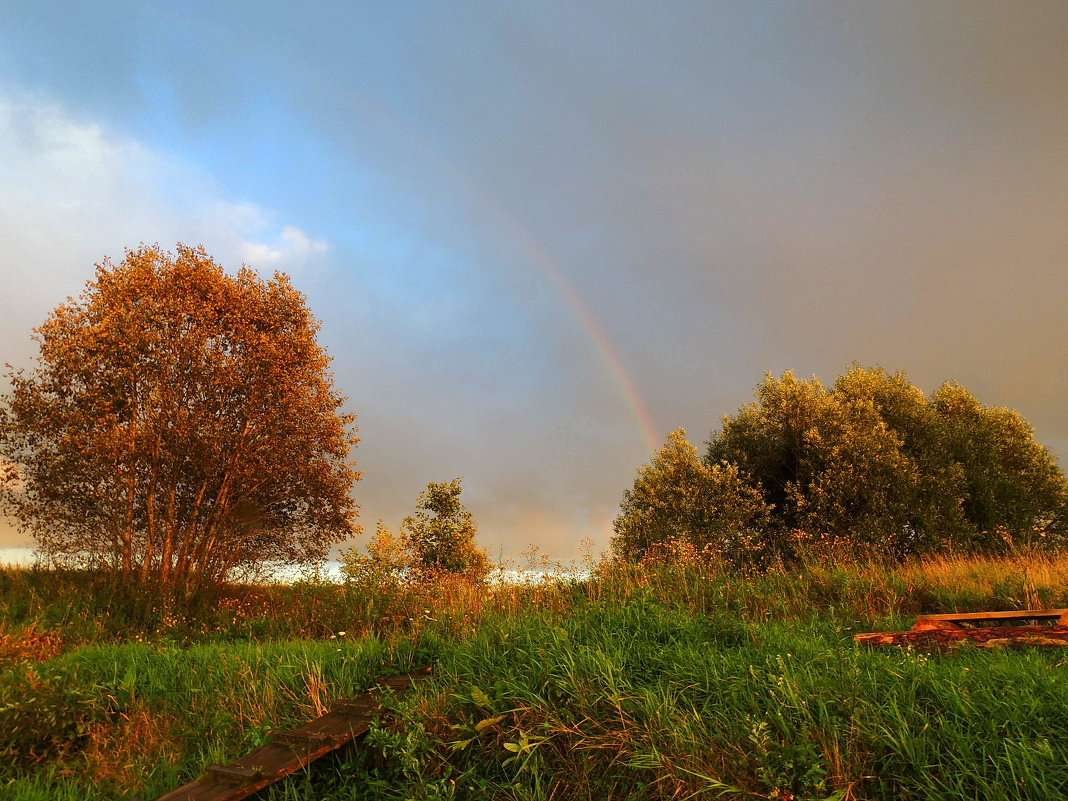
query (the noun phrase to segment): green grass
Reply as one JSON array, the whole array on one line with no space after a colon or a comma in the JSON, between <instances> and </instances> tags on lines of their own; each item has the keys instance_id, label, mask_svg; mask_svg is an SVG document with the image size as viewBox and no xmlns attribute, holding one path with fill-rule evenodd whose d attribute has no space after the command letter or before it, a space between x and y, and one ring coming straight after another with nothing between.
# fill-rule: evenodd
<instances>
[{"instance_id":1,"label":"green grass","mask_svg":"<svg viewBox=\"0 0 1068 801\"><path fill-rule=\"evenodd\" d=\"M332 698L347 697L371 687L376 676L406 669L417 655L410 642L366 638L355 641L311 641L199 645L185 649L141 643L89 646L40 665L20 665L0 675L0 756L8 767L1 775L14 782L5 790L46 785L58 791L72 785L85 786L90 775L99 787L85 791L85 798L112 798L117 786L147 774L142 793L157 794L196 777L207 762L225 762L265 742L271 729L290 727L323 713Z\"/></svg>"},{"instance_id":2,"label":"green grass","mask_svg":"<svg viewBox=\"0 0 1068 801\"><path fill-rule=\"evenodd\" d=\"M1044 799L1068 796L1068 654L1057 649L995 652L971 647L945 656L856 647L853 632L903 627L922 612L1068 605L1068 560L1024 556L1005 560L943 559L901 566L819 564L747 577L686 563L604 567L589 581L481 588L454 582L382 592L317 584L235 590L196 615L146 601L135 616L107 599L78 592L90 578L9 572L0 578L8 651L0 682L0 797L24 800L153 797L195 777L207 762L226 762L261 744L271 731L314 717L332 697L354 695L380 676L426 662L435 665L432 681L388 702L394 713L370 738L387 759L379 764L358 754L330 760L273 787L264 797L275 799L664 799L709 798L824 799ZM14 646L43 639L65 652L56 656Z\"/></svg>"},{"instance_id":3,"label":"green grass","mask_svg":"<svg viewBox=\"0 0 1068 801\"><path fill-rule=\"evenodd\" d=\"M618 798L736 797L741 798L848 798L1003 799L1063 797L1068 787L1068 690L1060 653L988 653L978 649L948 658L928 657L907 651L874 652L855 648L846 632L827 624L740 623L736 617L695 618L650 601L585 608L563 622L532 615L503 621L443 653L438 663L438 686L403 704L402 724L382 736L381 742L399 752L417 745L407 763L385 777L381 797ZM477 722L507 713L504 720L477 732ZM535 745L508 763L524 736ZM457 752L442 743L473 740Z\"/></svg>"}]
</instances>

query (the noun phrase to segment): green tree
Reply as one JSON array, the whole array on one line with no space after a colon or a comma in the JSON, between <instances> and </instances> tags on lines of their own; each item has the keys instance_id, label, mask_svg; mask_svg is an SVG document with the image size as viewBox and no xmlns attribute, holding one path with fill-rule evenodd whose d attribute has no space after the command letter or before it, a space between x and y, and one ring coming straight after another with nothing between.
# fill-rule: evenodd
<instances>
[{"instance_id":1,"label":"green tree","mask_svg":"<svg viewBox=\"0 0 1068 801\"><path fill-rule=\"evenodd\" d=\"M339 412L345 399L332 388L328 356L315 340L319 325L284 273L265 281L246 268L230 276L202 249L179 245L175 255L145 245L128 253L119 265L104 261L82 295L59 306L34 333L41 349L34 370L11 372L12 389L0 405L0 457L15 468L0 495L3 511L14 516L49 557L117 571L129 580L193 590L226 579L269 560L308 564L325 556L330 546L356 531L357 508L348 492L359 477L348 457L356 441L354 416Z\"/></svg>"},{"instance_id":2,"label":"green tree","mask_svg":"<svg viewBox=\"0 0 1068 801\"><path fill-rule=\"evenodd\" d=\"M855 404L870 406L897 441L898 457L902 465L900 472L889 474L893 486L885 488L886 502L897 507L897 512L889 518L891 525L886 535L889 540L896 540L897 549L921 551L939 547L970 526L959 501L962 492L963 472L960 464L946 454L944 439L944 423L936 408L919 388L912 384L903 372L891 374L881 367L866 369L855 365L835 382L832 395Z\"/></svg>"},{"instance_id":3,"label":"green tree","mask_svg":"<svg viewBox=\"0 0 1068 801\"><path fill-rule=\"evenodd\" d=\"M664 543L681 541L700 551L712 550L740 555L747 538L760 529L768 511L759 489L750 485L741 474L737 466L725 463L709 464L700 458L696 449L686 438L686 430L680 429L669 434L663 447L648 465L641 467L632 488L624 492L620 513L614 522L613 552L626 559L637 559Z\"/></svg>"},{"instance_id":4,"label":"green tree","mask_svg":"<svg viewBox=\"0 0 1068 801\"><path fill-rule=\"evenodd\" d=\"M1065 532L1068 491L1064 475L1047 449L1034 440L1034 429L1018 412L1004 407L986 408L964 387L952 382L944 385L932 395L932 404L941 422L941 450L958 469L959 483L958 501L962 514L971 526L960 537L972 547L983 550L999 550L1002 544L1034 542L1037 538L1059 540Z\"/></svg>"},{"instance_id":5,"label":"green tree","mask_svg":"<svg viewBox=\"0 0 1068 801\"><path fill-rule=\"evenodd\" d=\"M341 570L348 581L364 586L383 589L393 588L403 581L406 572L412 568L412 556L401 538L393 534L383 521L379 520L374 534L368 544L366 554L360 552L355 548L349 549L341 554Z\"/></svg>"},{"instance_id":6,"label":"green tree","mask_svg":"<svg viewBox=\"0 0 1068 801\"><path fill-rule=\"evenodd\" d=\"M724 421L722 431L711 440L707 458L737 464L765 489L765 497L774 510L770 521L779 531L779 551L789 556L789 534L841 542L852 541L859 530L865 532L864 543L889 551L914 548L916 536L915 501L921 486L921 476L916 464L903 449L901 436L884 420L877 391L887 376L852 374L829 391L815 378L804 380L787 371L779 380L769 375L757 389L757 400ZM909 396L891 396L908 411Z\"/></svg>"},{"instance_id":7,"label":"green tree","mask_svg":"<svg viewBox=\"0 0 1068 801\"><path fill-rule=\"evenodd\" d=\"M770 524L779 530L784 551L792 531L900 556L954 546L997 551L1007 540L1022 541L1062 534L1066 483L1049 452L1033 440L1033 430L1012 410L986 408L960 386L947 383L929 399L901 373L891 375L881 367L866 369L855 365L828 390L816 378L801 380L789 371L780 378L768 375L758 387L755 401L724 420L722 429L711 436L706 459L732 462L759 483L773 509Z\"/></svg>"},{"instance_id":8,"label":"green tree","mask_svg":"<svg viewBox=\"0 0 1068 801\"><path fill-rule=\"evenodd\" d=\"M902 374L855 365L828 389L817 378L800 379L789 371L778 377L767 375L756 390L755 400L724 420L721 429L712 433L704 459L700 461L677 432L650 466L642 469L633 489L625 493L613 546L618 553L632 558L673 536L696 542L719 541L721 554L732 552L724 544L744 540L766 558L794 559L807 544L817 540L837 549L880 553L898 558L950 548L999 553L1014 543L1060 544L1068 533L1068 484L1050 453L1034 440L1034 431L1016 411L985 407L963 387L948 382L929 398ZM745 522L705 498L706 472L718 468L735 470L734 479L761 500L764 511ZM744 501L739 508L754 509L752 501L732 485L726 495ZM757 535L702 534L717 532L756 530Z\"/></svg>"},{"instance_id":9,"label":"green tree","mask_svg":"<svg viewBox=\"0 0 1068 801\"><path fill-rule=\"evenodd\" d=\"M489 569L486 553L475 544L477 528L473 515L461 502L462 479L456 478L449 482L438 483L430 482L419 496L415 515L406 517L401 524L401 538L411 557L411 563L414 569L421 572L462 574L481 580Z\"/></svg>"}]
</instances>

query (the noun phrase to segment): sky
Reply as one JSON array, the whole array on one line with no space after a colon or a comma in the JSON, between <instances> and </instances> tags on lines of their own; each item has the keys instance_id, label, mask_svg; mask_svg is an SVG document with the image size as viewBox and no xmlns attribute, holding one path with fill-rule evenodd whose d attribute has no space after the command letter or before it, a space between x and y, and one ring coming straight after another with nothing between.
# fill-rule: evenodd
<instances>
[{"instance_id":1,"label":"sky","mask_svg":"<svg viewBox=\"0 0 1068 801\"><path fill-rule=\"evenodd\" d=\"M622 494L668 433L683 426L697 444L749 399L766 371L816 375L828 383L854 363L903 371L927 392L956 379L986 403L1020 410L1062 464L1068 453L1068 35L1068 3L967 0L872 2L404 2L60 2L16 0L0 5L0 362L29 367L36 349L29 335L58 303L81 292L98 262L143 243L202 244L223 265L289 273L319 320L338 386L358 418L362 440L354 456L365 477L354 489L366 533L381 519L395 528L428 482L464 477L464 497L491 557L517 558L532 545L563 561L606 547ZM0 523L0 545L27 545L26 538Z\"/></svg>"}]
</instances>

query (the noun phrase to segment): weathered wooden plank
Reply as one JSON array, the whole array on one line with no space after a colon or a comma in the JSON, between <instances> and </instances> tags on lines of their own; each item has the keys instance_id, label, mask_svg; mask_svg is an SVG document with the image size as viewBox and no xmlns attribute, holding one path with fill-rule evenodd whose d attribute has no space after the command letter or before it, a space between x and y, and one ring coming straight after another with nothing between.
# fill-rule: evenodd
<instances>
[{"instance_id":1,"label":"weathered wooden plank","mask_svg":"<svg viewBox=\"0 0 1068 801\"><path fill-rule=\"evenodd\" d=\"M937 629L865 633L853 635L856 643L872 646L904 646L933 651L949 651L969 643L981 648L1054 647L1068 647L1068 626L1029 625L1025 626L992 626L935 630Z\"/></svg>"},{"instance_id":2,"label":"weathered wooden plank","mask_svg":"<svg viewBox=\"0 0 1068 801\"><path fill-rule=\"evenodd\" d=\"M219 781L233 783L243 786L268 778L263 769L258 767L254 768L235 765L224 765L212 764L205 767L205 775Z\"/></svg>"},{"instance_id":3,"label":"weathered wooden plank","mask_svg":"<svg viewBox=\"0 0 1068 801\"><path fill-rule=\"evenodd\" d=\"M1032 610L1010 610L955 613L946 613L923 615L919 618L930 618L944 620L972 620L995 619L1035 619L1060 617L1068 613L1068 609Z\"/></svg>"},{"instance_id":4,"label":"weathered wooden plank","mask_svg":"<svg viewBox=\"0 0 1068 801\"><path fill-rule=\"evenodd\" d=\"M276 732L270 742L226 765L208 765L202 777L159 797L156 801L239 801L349 743L363 738L370 731L370 723L383 709L376 697L380 691L376 689L353 699L338 699L328 713L293 730ZM429 669L379 679L378 683L381 688L397 692L405 690L414 682L429 676Z\"/></svg>"},{"instance_id":5,"label":"weathered wooden plank","mask_svg":"<svg viewBox=\"0 0 1068 801\"><path fill-rule=\"evenodd\" d=\"M369 723L363 725L358 732L354 730L343 733L335 733L324 731L306 731L298 730L280 731L273 733L272 738L274 742L284 746L296 753L303 753L315 750L324 746L334 750L355 738L355 736L366 734L370 728Z\"/></svg>"},{"instance_id":6,"label":"weathered wooden plank","mask_svg":"<svg viewBox=\"0 0 1068 801\"><path fill-rule=\"evenodd\" d=\"M340 699L331 703L331 711L349 715L364 717L371 717L376 716L380 713L382 704L373 698L363 698L361 699Z\"/></svg>"},{"instance_id":7,"label":"weathered wooden plank","mask_svg":"<svg viewBox=\"0 0 1068 801\"><path fill-rule=\"evenodd\" d=\"M1019 610L984 612L954 613L923 615L918 617L912 629L917 631L959 628L961 623L978 623L988 621L1027 620L1052 620L1064 625L1068 625L1068 609L1054 609L1052 610Z\"/></svg>"}]
</instances>

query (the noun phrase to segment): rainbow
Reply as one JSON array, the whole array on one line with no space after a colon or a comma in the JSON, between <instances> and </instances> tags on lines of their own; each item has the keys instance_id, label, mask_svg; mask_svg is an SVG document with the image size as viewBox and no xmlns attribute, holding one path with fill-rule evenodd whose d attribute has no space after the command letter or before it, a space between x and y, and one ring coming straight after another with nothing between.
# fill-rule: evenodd
<instances>
[{"instance_id":1,"label":"rainbow","mask_svg":"<svg viewBox=\"0 0 1068 801\"><path fill-rule=\"evenodd\" d=\"M624 367L621 356L613 346L593 313L556 264L539 244L536 239L497 203L484 202L482 194L474 193L481 205L522 251L526 257L558 292L594 344L620 391L641 434L649 453L655 453L659 448L659 438L647 408L631 376Z\"/></svg>"},{"instance_id":2,"label":"rainbow","mask_svg":"<svg viewBox=\"0 0 1068 801\"><path fill-rule=\"evenodd\" d=\"M327 87L339 101L357 114L383 123L412 149L426 158L454 180L489 218L517 244L526 258L558 292L590 338L622 395L644 443L651 455L658 450L660 441L650 415L632 377L625 368L622 359L592 312L556 264L528 231L497 202L447 159L420 133L398 119L391 109L339 82L336 77L317 71L313 75L306 62L285 58L294 76L304 72L306 79Z\"/></svg>"}]
</instances>

